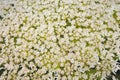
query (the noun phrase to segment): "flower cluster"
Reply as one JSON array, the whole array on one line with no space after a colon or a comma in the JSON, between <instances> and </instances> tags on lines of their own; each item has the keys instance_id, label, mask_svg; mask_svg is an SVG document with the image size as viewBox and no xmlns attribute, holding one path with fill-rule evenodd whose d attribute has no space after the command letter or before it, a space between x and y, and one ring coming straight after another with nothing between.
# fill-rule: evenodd
<instances>
[{"instance_id":1,"label":"flower cluster","mask_svg":"<svg viewBox=\"0 0 120 80\"><path fill-rule=\"evenodd\" d=\"M111 80L111 79L115 80L120 79L120 21L120 0L0 0L0 80L102 80L106 79Z\"/></svg>"}]
</instances>

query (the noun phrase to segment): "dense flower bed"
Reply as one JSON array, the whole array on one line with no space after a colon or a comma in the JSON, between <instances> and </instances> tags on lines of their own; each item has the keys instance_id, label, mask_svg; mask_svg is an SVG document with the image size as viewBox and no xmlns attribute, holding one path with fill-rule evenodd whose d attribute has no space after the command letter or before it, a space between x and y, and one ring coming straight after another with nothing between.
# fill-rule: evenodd
<instances>
[{"instance_id":1,"label":"dense flower bed","mask_svg":"<svg viewBox=\"0 0 120 80\"><path fill-rule=\"evenodd\" d=\"M120 79L120 21L120 0L0 0L0 80L102 80L106 79L111 80L115 80Z\"/></svg>"}]
</instances>

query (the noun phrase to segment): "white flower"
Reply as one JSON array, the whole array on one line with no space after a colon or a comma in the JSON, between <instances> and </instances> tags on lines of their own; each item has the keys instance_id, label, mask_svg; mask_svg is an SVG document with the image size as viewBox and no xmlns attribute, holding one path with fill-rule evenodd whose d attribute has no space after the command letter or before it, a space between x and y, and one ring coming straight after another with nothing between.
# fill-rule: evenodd
<instances>
[{"instance_id":1,"label":"white flower","mask_svg":"<svg viewBox=\"0 0 120 80\"><path fill-rule=\"evenodd\" d=\"M62 80L66 80L67 78L68 77L64 76L63 75Z\"/></svg>"},{"instance_id":2,"label":"white flower","mask_svg":"<svg viewBox=\"0 0 120 80\"><path fill-rule=\"evenodd\" d=\"M55 36L51 36L51 39L54 41L56 41L56 37Z\"/></svg>"},{"instance_id":3,"label":"white flower","mask_svg":"<svg viewBox=\"0 0 120 80\"><path fill-rule=\"evenodd\" d=\"M85 79L87 79L87 75L85 74L84 74L81 76Z\"/></svg>"},{"instance_id":4,"label":"white flower","mask_svg":"<svg viewBox=\"0 0 120 80\"><path fill-rule=\"evenodd\" d=\"M108 74L109 75L111 71L115 73L120 68L116 61L120 59L120 50L119 46L120 42L119 36L120 36L119 22L120 16L118 2L114 1L107 1L102 0L98 1L94 0L90 1L86 0L47 0L46 1L42 0L36 0L38 1L32 0L31 1L25 0L17 0L9 1L5 0L0 2L0 11L1 9L0 16L0 65L0 69L5 68L5 71L1 74L0 79L4 80L7 77L5 76L7 73L8 79L15 79L29 80L30 78L35 79L48 79L53 80L51 79L63 80L70 79L68 80L74 79L72 80L87 79L89 78L91 80L96 79L99 77L104 80ZM95 68L96 73L87 74L87 71L91 71L91 68ZM22 69L19 70L19 66L22 66ZM29 72L34 72L34 74L29 74ZM11 73L7 72L9 69ZM117 78L111 77L115 80ZM18 70L18 74L14 74L17 72ZM61 76L61 74L64 75L65 76ZM25 76L19 76L24 75ZM27 66L24 65L29 65Z\"/></svg>"}]
</instances>

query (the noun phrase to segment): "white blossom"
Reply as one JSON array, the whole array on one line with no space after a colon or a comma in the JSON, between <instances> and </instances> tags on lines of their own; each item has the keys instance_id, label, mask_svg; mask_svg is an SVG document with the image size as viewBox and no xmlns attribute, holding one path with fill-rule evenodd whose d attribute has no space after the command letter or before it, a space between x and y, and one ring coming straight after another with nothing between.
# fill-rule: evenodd
<instances>
[{"instance_id":1,"label":"white blossom","mask_svg":"<svg viewBox=\"0 0 120 80\"><path fill-rule=\"evenodd\" d=\"M53 80L82 80L103 80L110 76L113 80L117 80L116 76L114 76L120 68L120 37L120 25L119 23L120 19L120 15L119 0L91 0L29 0L1 0L0 3L0 80L6 80L4 79L13 80ZM110 74L114 72L114 75Z\"/></svg>"}]
</instances>

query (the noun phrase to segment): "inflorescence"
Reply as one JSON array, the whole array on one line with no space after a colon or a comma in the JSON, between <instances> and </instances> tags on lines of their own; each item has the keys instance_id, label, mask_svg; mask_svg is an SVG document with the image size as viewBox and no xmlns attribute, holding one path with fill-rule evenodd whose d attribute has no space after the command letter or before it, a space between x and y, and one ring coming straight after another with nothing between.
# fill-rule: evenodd
<instances>
[{"instance_id":1,"label":"inflorescence","mask_svg":"<svg viewBox=\"0 0 120 80\"><path fill-rule=\"evenodd\" d=\"M119 0L0 0L0 80L105 80L115 80L120 79L120 21L120 4Z\"/></svg>"}]
</instances>

